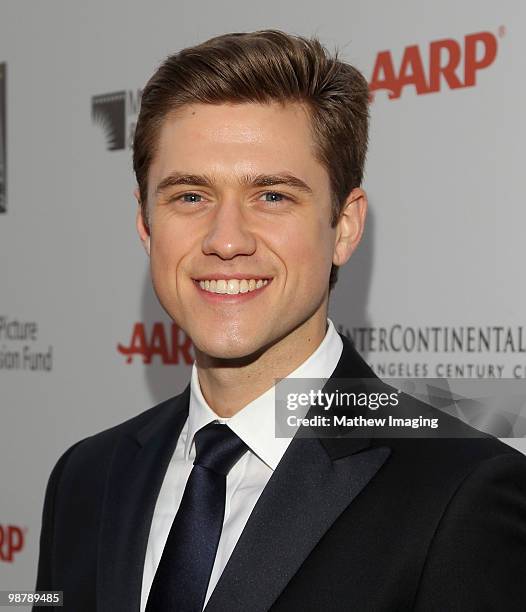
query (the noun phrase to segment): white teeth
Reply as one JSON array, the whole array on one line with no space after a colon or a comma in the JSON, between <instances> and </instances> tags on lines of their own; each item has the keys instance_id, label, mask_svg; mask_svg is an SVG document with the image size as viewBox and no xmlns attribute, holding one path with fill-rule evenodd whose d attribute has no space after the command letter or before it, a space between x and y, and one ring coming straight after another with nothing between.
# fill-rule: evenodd
<instances>
[{"instance_id":1,"label":"white teeth","mask_svg":"<svg viewBox=\"0 0 526 612\"><path fill-rule=\"evenodd\" d=\"M239 280L235 279L229 279L227 283L227 293L230 294L238 294L239 292Z\"/></svg>"},{"instance_id":2,"label":"white teeth","mask_svg":"<svg viewBox=\"0 0 526 612\"><path fill-rule=\"evenodd\" d=\"M214 293L236 295L240 293L245 293L253 291L262 287L268 284L269 280L241 279L243 280L233 279L222 279L218 280L203 280L199 281L200 288L206 291Z\"/></svg>"}]
</instances>

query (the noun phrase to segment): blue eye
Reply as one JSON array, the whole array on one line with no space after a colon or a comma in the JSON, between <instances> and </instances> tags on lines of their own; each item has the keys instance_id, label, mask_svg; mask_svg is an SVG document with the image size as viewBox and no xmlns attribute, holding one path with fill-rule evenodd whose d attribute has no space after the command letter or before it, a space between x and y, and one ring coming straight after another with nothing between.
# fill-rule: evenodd
<instances>
[{"instance_id":1,"label":"blue eye","mask_svg":"<svg viewBox=\"0 0 526 612\"><path fill-rule=\"evenodd\" d=\"M190 203L197 203L201 201L195 199L203 197L198 194L192 193L182 194L181 198L183 198L183 201ZM188 198L193 198L191 199L186 199Z\"/></svg>"},{"instance_id":2,"label":"blue eye","mask_svg":"<svg viewBox=\"0 0 526 612\"><path fill-rule=\"evenodd\" d=\"M265 201L268 202L278 202L282 201L286 199L284 195L280 193L276 192L265 192L267 193L263 194L265 197Z\"/></svg>"}]
</instances>

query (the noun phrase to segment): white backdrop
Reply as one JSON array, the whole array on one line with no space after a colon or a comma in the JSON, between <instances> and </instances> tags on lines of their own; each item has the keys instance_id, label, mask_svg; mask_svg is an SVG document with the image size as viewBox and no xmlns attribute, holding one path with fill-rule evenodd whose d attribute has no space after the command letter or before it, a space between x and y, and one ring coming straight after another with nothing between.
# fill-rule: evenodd
<instances>
[{"instance_id":1,"label":"white backdrop","mask_svg":"<svg viewBox=\"0 0 526 612\"><path fill-rule=\"evenodd\" d=\"M353 0L249 3L231 0L218 3L153 1L112 3L51 0L45 3L14 0L0 7L0 63L4 63L5 115L6 152L0 144L0 193L6 184L6 211L0 214L0 378L1 423L0 432L0 588L34 588L43 495L49 472L60 454L75 441L122 421L185 388L193 353L183 332L172 326L156 302L150 285L145 254L136 236L130 144L141 88L158 64L171 52L221 33L273 27L304 35L316 34L330 47L341 46L343 57L361 69L371 82L373 75L395 90L406 82L395 99L379 88L372 103L372 131L365 186L370 196L371 209L364 243L343 271L332 298L331 317L340 330L360 339L360 349L374 368L388 376L526 376L526 331L522 340L526 291L522 282L526 214L523 204L526 81L523 76L526 47L526 8L516 0L445 2ZM436 346L398 346L420 332L440 338ZM445 350L444 340L453 329L464 338L464 347ZM481 331L490 338L489 349L467 341ZM380 333L393 340L389 345L378 343ZM111 127L114 140L108 144L107 133ZM510 442L526 451L522 440ZM446 69L440 77L436 63Z\"/></svg>"}]
</instances>

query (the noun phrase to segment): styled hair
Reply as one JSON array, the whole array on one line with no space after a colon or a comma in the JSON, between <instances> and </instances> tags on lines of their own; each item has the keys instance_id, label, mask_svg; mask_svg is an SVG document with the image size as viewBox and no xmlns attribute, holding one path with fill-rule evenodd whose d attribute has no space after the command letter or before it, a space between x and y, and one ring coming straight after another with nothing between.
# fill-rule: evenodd
<instances>
[{"instance_id":1,"label":"styled hair","mask_svg":"<svg viewBox=\"0 0 526 612\"><path fill-rule=\"evenodd\" d=\"M215 37L198 45L184 49L168 57L151 77L142 92L141 105L133 142L133 165L139 189L144 222L148 227L147 194L148 188L147 181L149 168L155 155L161 129L166 116L185 105L194 104L300 102L307 108L310 117L316 157L328 172L331 191L331 228L336 225L346 198L353 189L362 183L368 141L369 97L367 81L357 69L339 59L337 50L332 57L318 39L296 36L277 30L264 30L246 33L231 33ZM329 292L337 281L338 266L332 265L329 283Z\"/></svg>"}]
</instances>

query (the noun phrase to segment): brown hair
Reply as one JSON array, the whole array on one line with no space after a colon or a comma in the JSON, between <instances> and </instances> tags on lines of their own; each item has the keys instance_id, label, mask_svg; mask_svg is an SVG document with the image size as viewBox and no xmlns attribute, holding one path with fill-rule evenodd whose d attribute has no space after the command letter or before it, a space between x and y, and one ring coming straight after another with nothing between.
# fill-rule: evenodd
<instances>
[{"instance_id":1,"label":"brown hair","mask_svg":"<svg viewBox=\"0 0 526 612\"><path fill-rule=\"evenodd\" d=\"M231 33L215 37L199 45L184 49L166 59L150 79L143 90L133 146L133 166L139 188L144 221L148 226L147 203L147 180L149 168L155 153L160 130L167 115L183 105L194 103L218 104L226 102L243 103L252 102L259 103L296 101L305 104L310 112L317 157L329 174L332 196L331 227L336 225L344 202L352 189L361 185L368 142L369 100L368 85L362 74L352 66L338 59L338 50L332 57L316 38L307 39L275 30L265 30L247 33ZM333 265L330 273L329 290L333 288L337 278L338 267Z\"/></svg>"}]
</instances>

